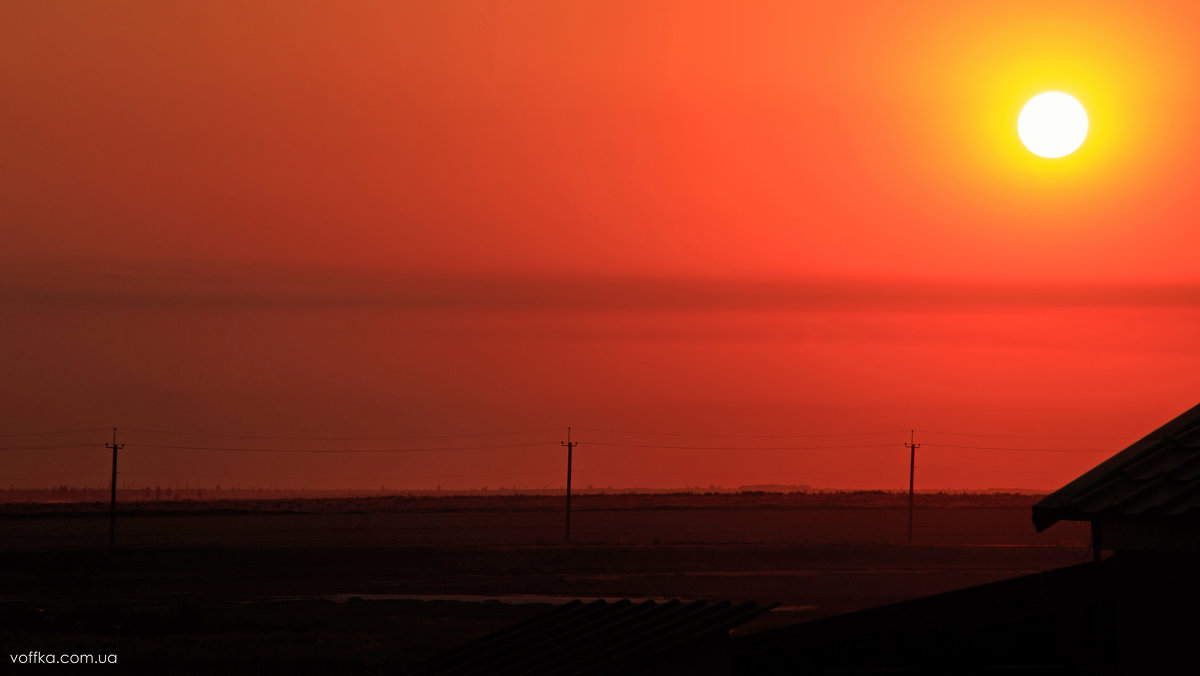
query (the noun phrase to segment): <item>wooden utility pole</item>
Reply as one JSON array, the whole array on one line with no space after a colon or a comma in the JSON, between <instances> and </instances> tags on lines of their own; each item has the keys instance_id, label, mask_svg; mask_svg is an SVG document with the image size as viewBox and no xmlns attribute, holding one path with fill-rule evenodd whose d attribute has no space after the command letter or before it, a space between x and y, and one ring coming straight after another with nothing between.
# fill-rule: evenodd
<instances>
[{"instance_id":1,"label":"wooden utility pole","mask_svg":"<svg viewBox=\"0 0 1200 676\"><path fill-rule=\"evenodd\" d=\"M910 468L908 510L908 543L911 544L913 540L914 488L915 460L915 450L921 446L915 443L915 431L910 429L910 441L904 445L910 449Z\"/></svg>"},{"instance_id":2,"label":"wooden utility pole","mask_svg":"<svg viewBox=\"0 0 1200 676\"><path fill-rule=\"evenodd\" d=\"M110 509L110 550L115 548L116 503L117 491L117 471L118 451L124 447L124 444L117 444L117 428L113 427L113 438L112 442L106 444L106 448L112 449L112 475Z\"/></svg>"},{"instance_id":3,"label":"wooden utility pole","mask_svg":"<svg viewBox=\"0 0 1200 676\"><path fill-rule=\"evenodd\" d=\"M568 426L568 434L567 441L559 443L568 449L566 484L566 501L565 524L565 542L570 544L571 491L572 465L573 448L579 443L571 441L571 428Z\"/></svg>"}]
</instances>

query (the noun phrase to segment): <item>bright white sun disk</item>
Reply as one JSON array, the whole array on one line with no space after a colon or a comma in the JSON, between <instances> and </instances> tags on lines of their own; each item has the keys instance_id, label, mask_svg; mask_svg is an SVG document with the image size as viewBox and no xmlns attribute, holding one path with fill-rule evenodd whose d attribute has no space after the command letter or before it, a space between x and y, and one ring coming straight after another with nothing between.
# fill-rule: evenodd
<instances>
[{"instance_id":1,"label":"bright white sun disk","mask_svg":"<svg viewBox=\"0 0 1200 676\"><path fill-rule=\"evenodd\" d=\"M1086 111L1078 101L1069 95L1061 92L1046 92L1033 97L1023 108L1018 119L1018 134L1023 144L1034 154L1047 158L1060 158L1073 152L1082 144L1088 133L1088 119Z\"/></svg>"}]
</instances>

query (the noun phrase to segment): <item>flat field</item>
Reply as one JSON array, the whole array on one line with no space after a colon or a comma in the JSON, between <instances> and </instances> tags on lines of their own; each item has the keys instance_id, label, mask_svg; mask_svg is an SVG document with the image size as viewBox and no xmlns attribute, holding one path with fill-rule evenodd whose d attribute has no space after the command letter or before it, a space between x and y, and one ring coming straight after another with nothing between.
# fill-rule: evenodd
<instances>
[{"instance_id":1,"label":"flat field","mask_svg":"<svg viewBox=\"0 0 1200 676\"><path fill-rule=\"evenodd\" d=\"M781 606L738 631L748 632L1082 562L1089 557L1087 527L1064 523L1038 535L1029 520L1033 497L1014 495L918 495L913 543L908 545L906 497L892 494L582 495L573 501L571 544L564 544L563 499L555 496L482 496L139 504L118 513L116 550L108 551L108 519L103 504L0 505L0 639L10 651L113 652L132 670L211 671L232 668L276 672L347 670L388 672L571 598L659 598L752 600Z\"/></svg>"}]
</instances>

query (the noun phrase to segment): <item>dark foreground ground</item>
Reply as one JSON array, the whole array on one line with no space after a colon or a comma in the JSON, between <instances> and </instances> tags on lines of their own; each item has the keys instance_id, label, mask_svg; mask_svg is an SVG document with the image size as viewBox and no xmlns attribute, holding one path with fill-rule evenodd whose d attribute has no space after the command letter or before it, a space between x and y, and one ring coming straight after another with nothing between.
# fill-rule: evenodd
<instances>
[{"instance_id":1,"label":"dark foreground ground","mask_svg":"<svg viewBox=\"0 0 1200 676\"><path fill-rule=\"evenodd\" d=\"M855 496L587 496L572 514L573 544L563 545L561 500L539 498L405 499L142 505L119 516L117 550L107 550L108 520L98 506L0 506L0 645L9 656L31 652L116 655L121 672L402 672L409 664L573 598L677 598L778 603L781 607L739 630L745 633L1083 562L1089 558L1086 527L1062 523L1044 534L1034 534L1029 509L1035 498L1016 496L920 496L914 544L906 544L906 511L899 497L870 494Z\"/></svg>"}]
</instances>

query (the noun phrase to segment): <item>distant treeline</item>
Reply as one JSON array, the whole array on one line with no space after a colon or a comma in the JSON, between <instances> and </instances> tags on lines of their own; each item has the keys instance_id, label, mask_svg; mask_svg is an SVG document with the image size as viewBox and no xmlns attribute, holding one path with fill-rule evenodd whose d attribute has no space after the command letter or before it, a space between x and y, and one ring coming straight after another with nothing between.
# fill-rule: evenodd
<instances>
[{"instance_id":1,"label":"distant treeline","mask_svg":"<svg viewBox=\"0 0 1200 676\"><path fill-rule=\"evenodd\" d=\"M364 495L362 491L276 491L265 489L206 489L162 491L158 500L154 489L121 490L117 509L130 514L172 513L176 514L227 513L342 513L428 511L560 511L563 507L562 493L540 494L520 493L426 494L404 493ZM587 493L576 496L572 506L575 511L726 509L732 508L775 509L838 508L856 509L885 508L904 509L907 505L907 493L877 490L867 491L774 492L770 491L683 491L644 493ZM103 514L109 509L108 492L94 489L5 490L0 497L0 514ZM984 493L936 492L917 494L917 507L925 508L1000 507L1029 507L1037 497L1018 493Z\"/></svg>"},{"instance_id":2,"label":"distant treeline","mask_svg":"<svg viewBox=\"0 0 1200 676\"><path fill-rule=\"evenodd\" d=\"M277 489L257 487L243 488L223 488L219 486L209 488L165 487L118 488L117 495L118 502L150 502L199 500L250 499L327 498L338 497L350 498L381 495L381 490L348 489L342 490L315 490ZM108 502L111 497L111 488L93 488L62 485L57 487L39 488L16 488L0 489L0 502Z\"/></svg>"},{"instance_id":3,"label":"distant treeline","mask_svg":"<svg viewBox=\"0 0 1200 676\"><path fill-rule=\"evenodd\" d=\"M443 497L447 496L564 495L565 489L536 489L507 487L460 490L427 489L421 490L391 489L385 486L375 489L312 489L252 487L224 488L219 484L214 487L118 487L118 502L153 502L183 500L254 499L302 499L349 498L383 496L414 496ZM53 487L0 489L0 502L82 502L109 501L111 494L110 487L84 487L62 485ZM649 488L573 488L574 495L611 495L729 493L773 492L777 493L812 492L812 487L805 485L758 485L727 488L716 486L661 489Z\"/></svg>"},{"instance_id":4,"label":"distant treeline","mask_svg":"<svg viewBox=\"0 0 1200 676\"><path fill-rule=\"evenodd\" d=\"M389 497L430 498L473 497L542 497L563 496L565 489L487 488L464 490L407 490L382 487L378 489L286 489L259 487L242 487L224 488L218 484L214 487L118 487L117 502L161 502L184 501L319 499ZM726 495L763 496L770 495L856 496L862 499L873 496L872 503L883 496L908 495L905 491L815 489L807 485L758 484L728 488L716 486L661 489L640 487L628 488L577 488L572 491L575 496L673 496ZM53 487L0 489L0 502L15 503L73 503L106 502L110 500L110 488L84 487L61 485ZM1046 492L1021 489L991 489L979 491L944 490L918 490L920 495L1040 495Z\"/></svg>"}]
</instances>

